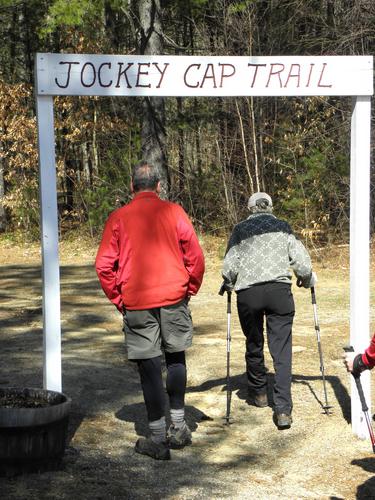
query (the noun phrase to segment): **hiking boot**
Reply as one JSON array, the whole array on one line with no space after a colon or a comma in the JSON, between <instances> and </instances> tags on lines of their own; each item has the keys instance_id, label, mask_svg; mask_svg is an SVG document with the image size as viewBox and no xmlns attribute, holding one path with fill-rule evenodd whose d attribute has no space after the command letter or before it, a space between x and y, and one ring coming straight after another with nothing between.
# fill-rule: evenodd
<instances>
[{"instance_id":1,"label":"hiking boot","mask_svg":"<svg viewBox=\"0 0 375 500\"><path fill-rule=\"evenodd\" d=\"M291 427L292 422L292 418L290 414L284 413L278 413L280 414L275 414L275 422L279 430L288 429Z\"/></svg>"},{"instance_id":2,"label":"hiking boot","mask_svg":"<svg viewBox=\"0 0 375 500\"><path fill-rule=\"evenodd\" d=\"M182 448L192 443L192 434L189 428L186 423L183 427L179 428L175 428L172 424L169 428L167 434L167 439L169 444L171 448Z\"/></svg>"},{"instance_id":3,"label":"hiking boot","mask_svg":"<svg viewBox=\"0 0 375 500\"><path fill-rule=\"evenodd\" d=\"M256 394L249 392L249 402L254 405L261 408L269 406L268 405L268 398L267 393L258 393Z\"/></svg>"},{"instance_id":4,"label":"hiking boot","mask_svg":"<svg viewBox=\"0 0 375 500\"><path fill-rule=\"evenodd\" d=\"M165 442L160 443L156 443L150 438L139 438L136 443L135 447L135 451L140 454L149 456L157 460L170 460L171 456L170 455L170 451Z\"/></svg>"}]
</instances>

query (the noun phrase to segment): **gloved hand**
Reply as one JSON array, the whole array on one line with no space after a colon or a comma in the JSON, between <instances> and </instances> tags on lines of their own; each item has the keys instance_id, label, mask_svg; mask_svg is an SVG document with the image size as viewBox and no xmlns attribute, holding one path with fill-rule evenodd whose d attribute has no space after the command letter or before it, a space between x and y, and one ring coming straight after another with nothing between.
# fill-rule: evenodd
<instances>
[{"instance_id":1,"label":"gloved hand","mask_svg":"<svg viewBox=\"0 0 375 500\"><path fill-rule=\"evenodd\" d=\"M229 284L224 281L223 282L218 293L222 296L226 292L232 292L232 288Z\"/></svg>"},{"instance_id":2,"label":"gloved hand","mask_svg":"<svg viewBox=\"0 0 375 500\"><path fill-rule=\"evenodd\" d=\"M299 287L303 286L305 288L310 288L315 287L316 284L318 280L315 272L312 272L310 278L306 280L307 279L304 280L300 278L297 279L297 286Z\"/></svg>"},{"instance_id":3,"label":"gloved hand","mask_svg":"<svg viewBox=\"0 0 375 500\"><path fill-rule=\"evenodd\" d=\"M317 276L315 272L312 272L310 280L310 283L308 284L308 288L311 288L315 286L317 282L318 281Z\"/></svg>"}]
</instances>

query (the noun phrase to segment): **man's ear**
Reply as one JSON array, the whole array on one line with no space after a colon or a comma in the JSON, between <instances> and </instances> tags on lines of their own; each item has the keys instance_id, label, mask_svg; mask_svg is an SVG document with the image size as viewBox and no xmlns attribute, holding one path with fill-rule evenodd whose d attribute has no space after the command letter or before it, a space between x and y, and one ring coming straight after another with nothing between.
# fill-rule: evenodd
<instances>
[{"instance_id":1,"label":"man's ear","mask_svg":"<svg viewBox=\"0 0 375 500\"><path fill-rule=\"evenodd\" d=\"M156 187L156 193L159 194L160 194L161 190L161 183L159 180Z\"/></svg>"}]
</instances>

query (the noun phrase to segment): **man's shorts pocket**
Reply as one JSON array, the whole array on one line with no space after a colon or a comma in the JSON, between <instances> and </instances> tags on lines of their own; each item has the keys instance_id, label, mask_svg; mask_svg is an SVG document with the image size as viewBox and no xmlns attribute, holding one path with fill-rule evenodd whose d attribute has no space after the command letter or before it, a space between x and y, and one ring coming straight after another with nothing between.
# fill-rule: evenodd
<instances>
[{"instance_id":1,"label":"man's shorts pocket","mask_svg":"<svg viewBox=\"0 0 375 500\"><path fill-rule=\"evenodd\" d=\"M192 345L193 327L190 309L185 299L177 304L160 308L161 333L163 346L167 352L178 352L183 351Z\"/></svg>"}]
</instances>

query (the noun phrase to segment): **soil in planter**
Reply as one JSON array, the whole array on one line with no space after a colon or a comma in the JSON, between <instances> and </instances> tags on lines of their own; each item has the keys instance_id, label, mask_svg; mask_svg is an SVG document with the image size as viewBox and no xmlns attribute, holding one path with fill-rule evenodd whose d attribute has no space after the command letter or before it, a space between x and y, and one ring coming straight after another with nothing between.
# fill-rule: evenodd
<instances>
[{"instance_id":1,"label":"soil in planter","mask_svg":"<svg viewBox=\"0 0 375 500\"><path fill-rule=\"evenodd\" d=\"M51 406L55 403L48 401L44 398L35 396L31 396L26 394L7 394L3 395L0 395L0 408L43 408Z\"/></svg>"}]
</instances>

